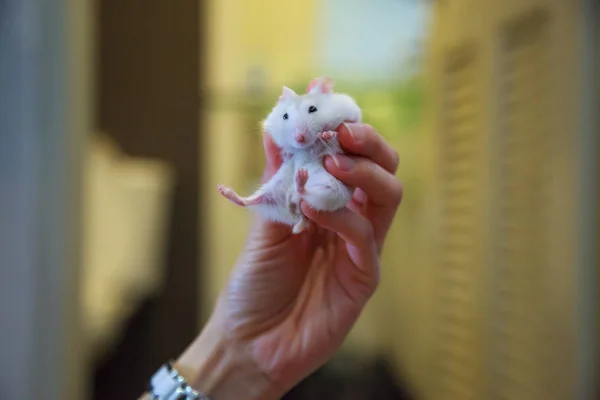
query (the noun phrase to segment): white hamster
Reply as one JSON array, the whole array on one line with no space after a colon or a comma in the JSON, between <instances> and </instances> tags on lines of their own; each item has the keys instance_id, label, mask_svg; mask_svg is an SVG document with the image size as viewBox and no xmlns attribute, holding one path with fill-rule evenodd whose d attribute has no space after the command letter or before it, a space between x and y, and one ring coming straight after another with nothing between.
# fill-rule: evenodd
<instances>
[{"instance_id":1,"label":"white hamster","mask_svg":"<svg viewBox=\"0 0 600 400\"><path fill-rule=\"evenodd\" d=\"M299 206L301 200L312 208L321 211L334 211L344 207L351 199L353 190L338 180L326 171L323 165L323 156L343 153L338 143L335 130L343 122L360 122L362 117L361 110L353 99L346 94L334 93L332 79L325 77L314 79L309 86L306 94L300 95L284 85L282 95L263 123L263 132L270 135L282 152L283 164L273 177L250 196L243 198L230 188L219 185L219 192L235 204L246 207L271 220L293 226L293 234L299 233L308 227L309 221L302 213Z\"/></svg>"}]
</instances>

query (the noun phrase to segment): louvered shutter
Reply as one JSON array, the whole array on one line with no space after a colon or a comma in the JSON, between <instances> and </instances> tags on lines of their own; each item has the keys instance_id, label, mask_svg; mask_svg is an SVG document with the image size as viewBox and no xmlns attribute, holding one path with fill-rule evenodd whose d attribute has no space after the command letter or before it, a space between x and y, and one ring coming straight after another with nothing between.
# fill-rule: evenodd
<instances>
[{"instance_id":1,"label":"louvered shutter","mask_svg":"<svg viewBox=\"0 0 600 400\"><path fill-rule=\"evenodd\" d=\"M478 400L480 391L482 350L480 289L481 271L481 243L479 239L481 228L480 187L481 174L478 157L481 135L476 118L477 114L476 56L472 47L465 45L452 50L447 56L444 67L440 109L439 147L440 223L438 235L434 295L436 299L433 348L433 352L430 358L435 400Z\"/></svg>"},{"instance_id":2,"label":"louvered shutter","mask_svg":"<svg viewBox=\"0 0 600 400\"><path fill-rule=\"evenodd\" d=\"M550 64L547 49L546 22L545 13L526 14L502 29L497 54L497 129L493 131L495 147L492 154L495 168L493 177L495 194L492 204L494 208L492 260L493 272L489 285L492 298L490 357L493 366L490 371L490 399L532 400L553 399L552 383L546 375L551 363L547 359L552 348L548 342L551 333L545 318L551 310L544 309L550 294L546 285L548 234L551 230L548 203L551 197L552 172L551 167L553 138L548 103L548 95L551 84L548 72Z\"/></svg>"},{"instance_id":3,"label":"louvered shutter","mask_svg":"<svg viewBox=\"0 0 600 400\"><path fill-rule=\"evenodd\" d=\"M435 113L439 120L435 133L436 154L435 215L432 270L428 292L431 298L428 329L425 390L427 400L555 400L588 399L595 379L591 353L598 341L591 328L597 320L590 280L598 252L593 250L591 219L598 208L589 200L600 183L591 170L593 153L584 147L592 142L590 99L578 75L591 72L581 64L591 51L582 36L587 16L582 6L555 0L541 3L533 0L477 3L458 1L437 4L440 22L433 45L435 61L431 81L436 84ZM479 15L481 20L472 22L467 16Z\"/></svg>"}]
</instances>

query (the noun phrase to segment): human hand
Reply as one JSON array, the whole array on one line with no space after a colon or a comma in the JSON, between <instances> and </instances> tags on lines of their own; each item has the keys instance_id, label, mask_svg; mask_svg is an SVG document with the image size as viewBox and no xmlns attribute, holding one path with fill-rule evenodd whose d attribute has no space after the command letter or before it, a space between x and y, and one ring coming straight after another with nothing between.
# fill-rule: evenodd
<instances>
[{"instance_id":1,"label":"human hand","mask_svg":"<svg viewBox=\"0 0 600 400\"><path fill-rule=\"evenodd\" d=\"M329 359L339 348L375 290L379 280L380 256L386 236L402 197L402 185L394 175L399 164L398 155L371 126L362 124L343 124L337 131L341 147L351 156L327 156L324 167L340 181L357 188L350 204L340 211L331 213L317 212L302 204L302 211L313 223L308 230L293 236L290 227L268 221L256 216L245 247L238 260L227 285L222 292L215 310L197 345L191 347L181 358L180 365L194 364L192 354L204 353L206 358L217 357L205 352L216 346L222 348L221 356L227 353L239 370L251 371L253 385L257 398L278 398ZM263 181L269 180L282 163L279 151L268 134L264 140L267 161Z\"/></svg>"}]
</instances>

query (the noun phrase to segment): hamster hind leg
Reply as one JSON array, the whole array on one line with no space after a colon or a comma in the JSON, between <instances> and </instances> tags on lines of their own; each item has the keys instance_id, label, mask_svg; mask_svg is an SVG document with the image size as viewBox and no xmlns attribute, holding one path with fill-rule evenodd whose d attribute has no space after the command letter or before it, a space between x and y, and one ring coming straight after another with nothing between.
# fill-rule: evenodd
<instances>
[{"instance_id":1,"label":"hamster hind leg","mask_svg":"<svg viewBox=\"0 0 600 400\"><path fill-rule=\"evenodd\" d=\"M286 202L285 193L283 189L280 185L268 184L263 186L253 194L247 197L241 197L236 192L229 188L224 186L219 186L219 192L226 198L235 204L249 209L264 218L271 221L283 223L292 226L298 223L299 217L295 214L291 213Z\"/></svg>"},{"instance_id":2,"label":"hamster hind leg","mask_svg":"<svg viewBox=\"0 0 600 400\"><path fill-rule=\"evenodd\" d=\"M242 197L232 189L223 185L218 185L218 189L220 194L238 206L255 208L257 206L268 206L277 207L281 202L280 196L283 191L282 185L286 180L286 174L289 174L290 167L288 164L284 164L269 181L264 184L254 193L247 197Z\"/></svg>"},{"instance_id":3,"label":"hamster hind leg","mask_svg":"<svg viewBox=\"0 0 600 400\"><path fill-rule=\"evenodd\" d=\"M299 217L298 213L291 210L288 195L292 186L293 189L293 172L292 165L288 163L284 163L271 179L264 184L254 193L247 197L242 197L231 188L221 185L218 187L220 194L235 204L242 207L248 208L250 211L255 212L263 218L270 221L282 223L286 225L293 226L299 221Z\"/></svg>"},{"instance_id":4,"label":"hamster hind leg","mask_svg":"<svg viewBox=\"0 0 600 400\"><path fill-rule=\"evenodd\" d=\"M310 220L304 216L302 216L299 222L294 225L291 231L295 234L301 233L303 231L309 228L311 224Z\"/></svg>"},{"instance_id":5,"label":"hamster hind leg","mask_svg":"<svg viewBox=\"0 0 600 400\"><path fill-rule=\"evenodd\" d=\"M274 197L262 188L260 189L252 195L247 197L242 197L238 194L232 189L223 185L218 185L218 190L220 194L235 204L244 207L255 205L263 204L268 205L275 205L275 201Z\"/></svg>"},{"instance_id":6,"label":"hamster hind leg","mask_svg":"<svg viewBox=\"0 0 600 400\"><path fill-rule=\"evenodd\" d=\"M321 165L312 167L309 171L309 177L305 186L305 191L302 196L303 200L306 201L308 205L317 210L331 212L342 208L352 199L352 189L338 180L326 171Z\"/></svg>"}]
</instances>

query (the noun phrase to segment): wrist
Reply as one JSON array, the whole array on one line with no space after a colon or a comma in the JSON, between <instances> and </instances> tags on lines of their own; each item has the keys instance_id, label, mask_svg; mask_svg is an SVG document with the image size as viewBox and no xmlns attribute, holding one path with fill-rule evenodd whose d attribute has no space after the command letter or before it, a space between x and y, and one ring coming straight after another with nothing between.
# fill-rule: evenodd
<instances>
[{"instance_id":1,"label":"wrist","mask_svg":"<svg viewBox=\"0 0 600 400\"><path fill-rule=\"evenodd\" d=\"M227 340L223 330L217 328L214 323L209 322L203 331L183 353L175 363L175 366L191 387L207 396L212 400L246 399L251 400L277 400L283 394L267 376L261 372L254 361L247 355L248 351L238 343L232 343Z\"/></svg>"}]
</instances>

